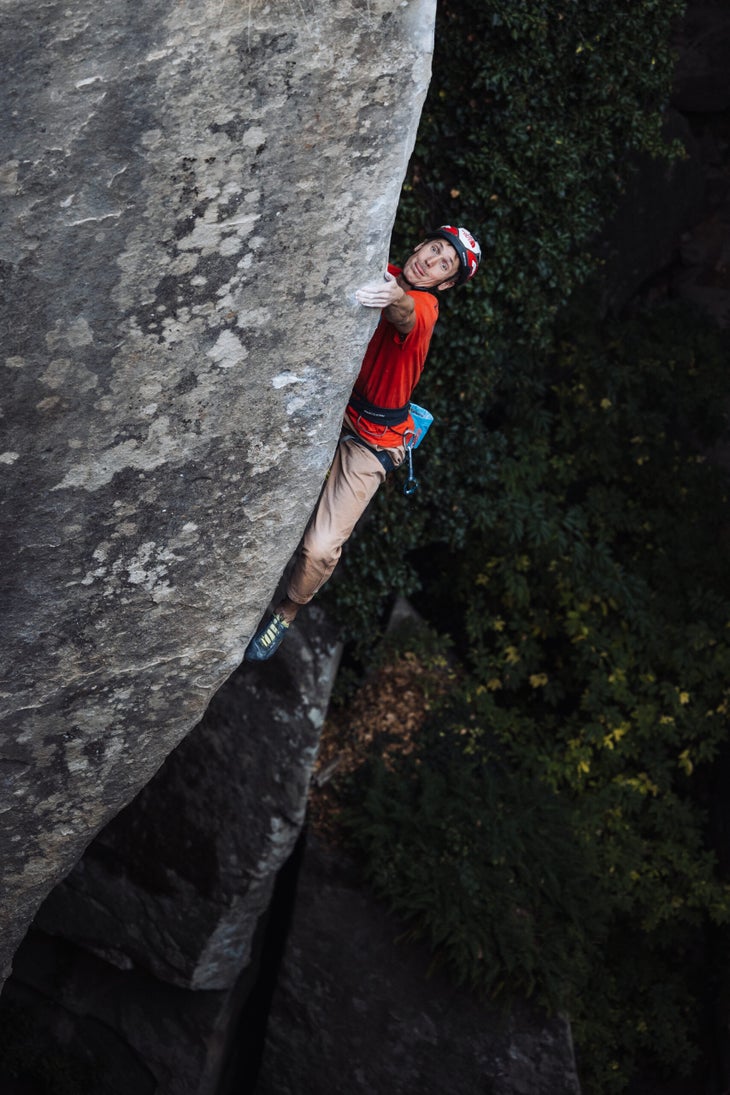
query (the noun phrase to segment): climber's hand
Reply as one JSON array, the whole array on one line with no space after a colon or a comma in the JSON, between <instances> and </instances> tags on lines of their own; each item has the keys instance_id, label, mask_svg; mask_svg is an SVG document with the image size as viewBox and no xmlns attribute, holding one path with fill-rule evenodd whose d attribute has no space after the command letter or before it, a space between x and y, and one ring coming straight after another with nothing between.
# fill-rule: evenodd
<instances>
[{"instance_id":1,"label":"climber's hand","mask_svg":"<svg viewBox=\"0 0 730 1095\"><path fill-rule=\"evenodd\" d=\"M406 294L392 274L386 272L383 280L370 282L358 289L355 294L355 298L362 306L382 309L400 302Z\"/></svg>"}]
</instances>

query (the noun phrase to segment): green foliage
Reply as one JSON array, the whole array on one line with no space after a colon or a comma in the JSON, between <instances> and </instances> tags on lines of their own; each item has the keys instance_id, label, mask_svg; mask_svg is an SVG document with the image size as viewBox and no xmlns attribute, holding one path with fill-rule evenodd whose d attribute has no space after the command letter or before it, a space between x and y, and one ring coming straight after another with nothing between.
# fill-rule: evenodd
<instances>
[{"instance_id":1,"label":"green foliage","mask_svg":"<svg viewBox=\"0 0 730 1095\"><path fill-rule=\"evenodd\" d=\"M603 1095L623 1090L636 1060L650 1048L660 1064L685 1073L696 1059L697 1014L691 989L701 987L691 942L674 922L662 937L641 929L623 896L616 900L614 881L604 873L590 805L553 792L543 782L526 774L493 735L479 723L470 705L455 700L426 728L418 751L385 767L377 758L350 784L345 820L353 846L362 853L371 885L409 926L403 937L430 942L434 969L445 965L457 982L508 1006L517 995L532 996L549 1010L567 1010L587 1062L582 1080L585 1092Z\"/></svg>"},{"instance_id":2,"label":"green foliage","mask_svg":"<svg viewBox=\"0 0 730 1095\"><path fill-rule=\"evenodd\" d=\"M590 848L576 839L569 808L542 783L523 779L501 759L499 749L474 748L477 732L470 715L464 725L452 709L425 731L417 754L401 757L387 768L376 760L351 788L352 802L345 816L355 846L363 852L372 885L409 924L409 937L426 939L433 947L434 965L446 963L458 981L492 997L502 993L508 1002L519 992L530 996L537 986L541 997L557 1007L567 1003L566 978L584 979L591 945L582 923L598 924L603 913L591 883Z\"/></svg>"},{"instance_id":3,"label":"green foliage","mask_svg":"<svg viewBox=\"0 0 730 1095\"><path fill-rule=\"evenodd\" d=\"M421 491L404 501L396 484L376 498L370 519L346 555L346 579L336 589L353 632L371 641L384 598L394 589L415 594L417 607L451 632L466 673L460 699L423 734L418 751L390 770L371 766L349 810L350 828L376 886L463 981L485 991L525 989L571 1013L586 1094L607 1095L624 1090L638 1061L682 1072L696 1053L700 953L708 926L727 924L730 896L708 842L705 791L714 758L726 738L730 683L730 579L724 561L728 522L728 476L706 455L725 438L726 351L718 334L684 309L668 308L624 322L597 322L587 306L570 308L571 295L596 268L589 249L622 191L632 161L682 153L663 147L661 110L672 82L671 28L684 4L654 0L516 2L507 0L442 0L439 6L434 74L396 228L394 255L405 251L432 223L465 222L486 246L485 268L468 288L446 295L418 399L437 419L417 460Z\"/></svg>"},{"instance_id":4,"label":"green foliage","mask_svg":"<svg viewBox=\"0 0 730 1095\"><path fill-rule=\"evenodd\" d=\"M589 781L595 762L624 770L632 749L634 727L661 746L649 782L665 789L711 758L723 732L729 660L730 587L718 548L727 518L728 477L704 455L723 423L715 398L723 383L724 363L717 335L683 311L665 310L632 323L607 325L583 332L579 340L564 337L541 385L511 387L494 434L502 458L488 483L472 484L470 537L463 547L456 540L447 596L462 603L473 671L485 690L480 701L494 719L515 706L565 741L565 764L554 778L578 787ZM677 751L671 764L663 754L669 741Z\"/></svg>"},{"instance_id":5,"label":"green foliage","mask_svg":"<svg viewBox=\"0 0 730 1095\"><path fill-rule=\"evenodd\" d=\"M354 838L364 852L374 883L465 981L491 991L497 986L535 988L541 1000L568 1008L584 1059L586 1091L622 1091L638 1056L651 1052L663 1066L679 1069L692 1064L696 1014L691 956L708 921L723 925L730 915L730 895L707 844L702 794L704 776L726 735L730 690L730 580L719 545L727 535L729 486L726 473L704 455L725 436L725 416L717 397L725 382L725 356L720 335L685 309L671 307L621 323L583 323L566 315L541 372L529 357L503 378L497 403L479 423L490 456L461 470L458 496L464 529L450 511L422 524L423 534L434 537L421 573L426 595L421 606L450 614L456 647L467 669L460 723L448 712L395 772L373 770L350 815ZM490 848L506 851L499 869Z\"/></svg>"},{"instance_id":6,"label":"green foliage","mask_svg":"<svg viewBox=\"0 0 730 1095\"><path fill-rule=\"evenodd\" d=\"M708 918L725 923L730 909L728 890L717 877L715 859L708 850L697 780L726 737L730 670L730 582L718 548L728 522L728 476L704 457L726 423L716 400L726 381L720 336L683 310L664 310L631 323L605 325L562 337L542 380L507 386L499 417L500 471L472 497L470 539L450 556L448 597L461 603L473 674L471 700L480 720L496 734L525 772L546 782L580 809L582 835L594 843L604 899L624 940L624 960L606 980L604 1028L594 1041L598 1019L573 1005L576 1040L603 1075L598 1091L620 1090L628 1077L633 1053L650 1047L663 1064L679 1068L691 1058L685 1043L693 993L668 960L678 950L691 950L692 936ZM676 989L654 1000L643 985L643 1010L635 1008L628 990L638 969ZM610 1062L601 1054L609 1042L606 1016L620 1012L631 1037Z\"/></svg>"}]
</instances>

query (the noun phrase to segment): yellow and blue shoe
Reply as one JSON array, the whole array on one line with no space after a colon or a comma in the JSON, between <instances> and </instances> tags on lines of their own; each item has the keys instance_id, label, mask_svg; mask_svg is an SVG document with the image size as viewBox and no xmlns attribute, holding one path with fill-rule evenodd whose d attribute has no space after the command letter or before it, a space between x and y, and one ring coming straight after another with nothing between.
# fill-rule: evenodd
<instances>
[{"instance_id":1,"label":"yellow and blue shoe","mask_svg":"<svg viewBox=\"0 0 730 1095\"><path fill-rule=\"evenodd\" d=\"M244 654L244 661L263 661L268 659L275 653L282 641L290 625L280 613L273 613L259 628L251 640Z\"/></svg>"}]
</instances>

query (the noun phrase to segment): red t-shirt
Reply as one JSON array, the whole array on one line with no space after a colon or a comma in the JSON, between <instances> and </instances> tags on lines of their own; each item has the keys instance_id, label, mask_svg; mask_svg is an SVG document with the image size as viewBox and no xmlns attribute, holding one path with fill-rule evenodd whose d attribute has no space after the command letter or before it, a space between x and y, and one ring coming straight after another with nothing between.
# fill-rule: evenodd
<instances>
[{"instance_id":1,"label":"red t-shirt","mask_svg":"<svg viewBox=\"0 0 730 1095\"><path fill-rule=\"evenodd\" d=\"M381 408L399 408L407 405L423 370L433 330L439 314L438 300L430 291L407 291L415 306L415 325L405 337L382 315L368 346L359 375L354 386L354 393ZM393 427L371 422L348 405L347 416L352 428L369 443L390 448L402 445L404 434L415 427L409 414L404 422ZM388 265L388 271L396 277L402 272L399 267Z\"/></svg>"}]
</instances>

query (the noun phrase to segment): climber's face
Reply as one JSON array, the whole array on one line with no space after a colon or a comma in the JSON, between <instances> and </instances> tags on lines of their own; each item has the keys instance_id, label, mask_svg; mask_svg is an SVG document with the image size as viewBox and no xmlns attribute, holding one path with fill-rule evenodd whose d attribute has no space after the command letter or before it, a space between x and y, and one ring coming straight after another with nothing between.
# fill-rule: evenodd
<instances>
[{"instance_id":1,"label":"climber's face","mask_svg":"<svg viewBox=\"0 0 730 1095\"><path fill-rule=\"evenodd\" d=\"M425 241L417 246L407 260L403 268L403 273L408 282L416 288L436 288L440 291L453 286L456 282L460 267L459 259L455 248L445 240L439 238Z\"/></svg>"}]
</instances>

